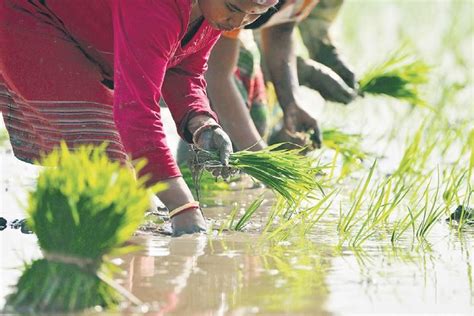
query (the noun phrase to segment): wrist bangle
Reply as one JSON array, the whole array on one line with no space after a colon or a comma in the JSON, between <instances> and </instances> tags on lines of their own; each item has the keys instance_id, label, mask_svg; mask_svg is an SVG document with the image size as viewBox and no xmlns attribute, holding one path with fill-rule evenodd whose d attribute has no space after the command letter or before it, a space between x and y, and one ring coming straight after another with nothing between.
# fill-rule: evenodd
<instances>
[{"instance_id":1,"label":"wrist bangle","mask_svg":"<svg viewBox=\"0 0 474 316\"><path fill-rule=\"evenodd\" d=\"M220 125L214 122L210 122L203 125L197 129L196 130L193 134L192 139L193 144L196 144L199 137L206 129L213 128L220 128Z\"/></svg>"},{"instance_id":2,"label":"wrist bangle","mask_svg":"<svg viewBox=\"0 0 474 316\"><path fill-rule=\"evenodd\" d=\"M193 208L199 208L199 202L194 201L185 204L169 212L169 217L171 218L184 211Z\"/></svg>"}]
</instances>

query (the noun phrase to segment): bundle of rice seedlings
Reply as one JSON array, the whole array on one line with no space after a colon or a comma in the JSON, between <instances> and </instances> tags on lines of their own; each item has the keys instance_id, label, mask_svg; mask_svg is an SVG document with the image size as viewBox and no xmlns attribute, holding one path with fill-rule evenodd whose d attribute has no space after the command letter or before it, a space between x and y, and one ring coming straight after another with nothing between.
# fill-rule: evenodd
<instances>
[{"instance_id":1,"label":"bundle of rice seedlings","mask_svg":"<svg viewBox=\"0 0 474 316\"><path fill-rule=\"evenodd\" d=\"M97 148L90 146L80 148L71 153L63 143L61 147L45 158L42 164L55 167L44 169L39 176L36 188L29 195L27 211L29 215L28 224L36 235L44 257L26 265L13 293L7 297L6 309L21 312L71 312L98 306L105 308L115 308L124 297L135 303L140 302L112 281L112 273L120 270L109 261L108 256L126 253L137 247L123 246L140 224L149 205L149 197L144 185L145 179L136 180L132 171L116 162L109 161L105 154L105 145Z\"/></svg>"},{"instance_id":2,"label":"bundle of rice seedlings","mask_svg":"<svg viewBox=\"0 0 474 316\"><path fill-rule=\"evenodd\" d=\"M316 179L316 175L321 172L323 167L319 166L314 158L308 157L301 154L304 148L288 150L278 150L281 144L276 144L259 151L243 151L232 153L229 160L229 166L245 173L256 179L283 196L287 200L294 203L300 202L300 197L307 195L316 188L323 189ZM195 152L194 165L201 169L209 168L222 167L217 154L212 152L197 150Z\"/></svg>"},{"instance_id":3,"label":"bundle of rice seedlings","mask_svg":"<svg viewBox=\"0 0 474 316\"><path fill-rule=\"evenodd\" d=\"M426 106L426 102L422 97L419 90L420 86L428 82L428 76L430 68L425 62L418 58L407 49L407 45L403 45L392 53L391 53L387 59L381 63L371 68L368 72L364 74L359 82L359 92L362 94L369 94L384 95L406 101L413 105L422 106Z\"/></svg>"}]
</instances>

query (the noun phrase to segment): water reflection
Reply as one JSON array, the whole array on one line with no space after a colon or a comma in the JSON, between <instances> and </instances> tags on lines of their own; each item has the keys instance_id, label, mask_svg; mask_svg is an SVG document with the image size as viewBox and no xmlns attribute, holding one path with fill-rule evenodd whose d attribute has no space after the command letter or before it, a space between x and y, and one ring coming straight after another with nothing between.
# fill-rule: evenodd
<instances>
[{"instance_id":1,"label":"water reflection","mask_svg":"<svg viewBox=\"0 0 474 316\"><path fill-rule=\"evenodd\" d=\"M125 287L145 302L149 303L154 315L168 314L197 315L216 315L223 314L244 315L256 312L260 313L289 312L293 314L313 312L324 313L324 303L328 293L325 278L331 258L324 249L309 241L300 241L293 243L285 243L255 248L251 237L241 234L233 234L214 239L205 236L177 238L142 236L138 242L145 243L146 247L141 253L123 258L128 275L123 280Z\"/></svg>"}]
</instances>

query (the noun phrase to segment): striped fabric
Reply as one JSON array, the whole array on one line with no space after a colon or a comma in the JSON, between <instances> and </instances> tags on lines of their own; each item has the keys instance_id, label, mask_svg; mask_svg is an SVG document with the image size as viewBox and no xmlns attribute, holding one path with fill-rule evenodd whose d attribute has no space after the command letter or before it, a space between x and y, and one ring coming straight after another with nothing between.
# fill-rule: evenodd
<instances>
[{"instance_id":1,"label":"striped fabric","mask_svg":"<svg viewBox=\"0 0 474 316\"><path fill-rule=\"evenodd\" d=\"M0 107L5 125L8 131L15 156L19 159L28 162L33 162L40 159L42 153L49 152L63 140L72 148L86 144L100 144L104 141L108 143L107 153L111 159L125 161L127 157L120 141L119 135L115 127L112 115L112 105L86 101L44 101L24 100L7 87L0 76Z\"/></svg>"}]
</instances>

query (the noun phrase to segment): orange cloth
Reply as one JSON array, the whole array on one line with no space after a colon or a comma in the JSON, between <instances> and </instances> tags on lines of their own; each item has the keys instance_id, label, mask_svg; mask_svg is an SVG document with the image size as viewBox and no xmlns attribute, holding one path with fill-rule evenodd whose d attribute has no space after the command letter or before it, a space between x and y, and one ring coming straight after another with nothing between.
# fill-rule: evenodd
<instances>
[{"instance_id":1,"label":"orange cloth","mask_svg":"<svg viewBox=\"0 0 474 316\"><path fill-rule=\"evenodd\" d=\"M224 37L232 39L237 39L239 36L241 29L235 29L235 30L223 32L222 35Z\"/></svg>"}]
</instances>

